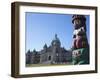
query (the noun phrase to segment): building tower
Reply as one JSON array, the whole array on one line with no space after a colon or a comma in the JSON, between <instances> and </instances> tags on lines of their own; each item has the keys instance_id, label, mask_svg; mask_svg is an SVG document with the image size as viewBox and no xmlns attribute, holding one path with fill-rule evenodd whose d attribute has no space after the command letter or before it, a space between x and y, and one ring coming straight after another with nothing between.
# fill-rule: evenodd
<instances>
[{"instance_id":1,"label":"building tower","mask_svg":"<svg viewBox=\"0 0 100 80\"><path fill-rule=\"evenodd\" d=\"M58 34L55 34L55 38L53 39L51 43L52 47L52 51L53 55L52 53L53 58L52 56L52 62L54 63L61 62L61 52L60 54L61 50L60 52L61 44L61 43L57 35Z\"/></svg>"},{"instance_id":2,"label":"building tower","mask_svg":"<svg viewBox=\"0 0 100 80\"><path fill-rule=\"evenodd\" d=\"M51 44L52 44L52 46L56 47L60 47L61 45L59 38L58 39L57 34L55 34L55 38L53 40Z\"/></svg>"},{"instance_id":3,"label":"building tower","mask_svg":"<svg viewBox=\"0 0 100 80\"><path fill-rule=\"evenodd\" d=\"M87 29L86 31L86 17L83 15L73 15L72 18L73 18L72 22L74 26L73 39L73 47L72 45L73 49L72 55L73 63L74 64L89 64L89 46L86 33Z\"/></svg>"}]
</instances>

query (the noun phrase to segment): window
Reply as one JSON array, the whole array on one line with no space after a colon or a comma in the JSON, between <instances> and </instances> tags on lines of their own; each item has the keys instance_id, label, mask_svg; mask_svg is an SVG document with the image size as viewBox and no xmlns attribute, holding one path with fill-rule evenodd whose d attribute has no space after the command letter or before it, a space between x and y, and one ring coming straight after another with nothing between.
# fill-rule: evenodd
<instances>
[{"instance_id":1,"label":"window","mask_svg":"<svg viewBox=\"0 0 100 80\"><path fill-rule=\"evenodd\" d=\"M48 60L51 60L51 56L50 57L49 55Z\"/></svg>"}]
</instances>

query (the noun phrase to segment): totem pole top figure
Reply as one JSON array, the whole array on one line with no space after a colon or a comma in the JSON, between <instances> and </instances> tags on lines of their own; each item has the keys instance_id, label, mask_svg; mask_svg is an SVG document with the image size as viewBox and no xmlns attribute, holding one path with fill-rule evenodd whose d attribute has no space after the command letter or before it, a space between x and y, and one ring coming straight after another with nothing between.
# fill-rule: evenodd
<instances>
[{"instance_id":1,"label":"totem pole top figure","mask_svg":"<svg viewBox=\"0 0 100 80\"><path fill-rule=\"evenodd\" d=\"M73 20L72 18L72 23L74 24L74 28L77 29L81 28L79 27L84 27L86 30L86 17L83 15L74 15L72 16Z\"/></svg>"}]
</instances>

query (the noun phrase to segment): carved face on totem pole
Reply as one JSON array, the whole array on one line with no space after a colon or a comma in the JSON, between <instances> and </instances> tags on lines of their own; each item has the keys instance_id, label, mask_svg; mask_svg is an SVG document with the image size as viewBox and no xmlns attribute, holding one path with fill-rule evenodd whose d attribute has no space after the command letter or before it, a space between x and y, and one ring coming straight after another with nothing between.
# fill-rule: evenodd
<instances>
[{"instance_id":1,"label":"carved face on totem pole","mask_svg":"<svg viewBox=\"0 0 100 80\"><path fill-rule=\"evenodd\" d=\"M74 29L79 29L80 27L84 27L86 30L86 23L85 25L86 20L85 16L81 15L73 15L72 18L73 18L72 22L74 25Z\"/></svg>"},{"instance_id":2,"label":"carved face on totem pole","mask_svg":"<svg viewBox=\"0 0 100 80\"><path fill-rule=\"evenodd\" d=\"M74 49L82 48L87 47L88 43L86 35L86 19L84 15L73 15L72 18L73 18L72 22L74 26L73 38L74 42L73 40L73 45Z\"/></svg>"}]
</instances>

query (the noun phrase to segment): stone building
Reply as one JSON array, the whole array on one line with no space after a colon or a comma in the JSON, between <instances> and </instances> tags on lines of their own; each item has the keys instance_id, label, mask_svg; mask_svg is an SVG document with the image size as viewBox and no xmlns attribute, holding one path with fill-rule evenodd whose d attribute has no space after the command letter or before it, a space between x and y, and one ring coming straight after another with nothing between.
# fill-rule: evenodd
<instances>
[{"instance_id":1,"label":"stone building","mask_svg":"<svg viewBox=\"0 0 100 80\"><path fill-rule=\"evenodd\" d=\"M63 47L61 47L61 43L58 37L57 38L57 34L55 34L55 37L52 41L50 46L47 46L47 44L44 45L42 50L37 52L36 50L32 51L28 51L26 54L26 64L39 64L37 63L42 64L59 64L68 63L72 61L72 52L69 50L67 50Z\"/></svg>"},{"instance_id":2,"label":"stone building","mask_svg":"<svg viewBox=\"0 0 100 80\"><path fill-rule=\"evenodd\" d=\"M36 50L32 51L29 50L26 54L26 64L36 64L40 62L40 55Z\"/></svg>"}]
</instances>

